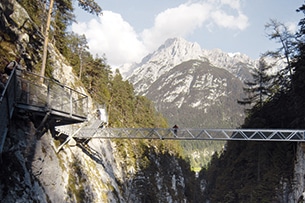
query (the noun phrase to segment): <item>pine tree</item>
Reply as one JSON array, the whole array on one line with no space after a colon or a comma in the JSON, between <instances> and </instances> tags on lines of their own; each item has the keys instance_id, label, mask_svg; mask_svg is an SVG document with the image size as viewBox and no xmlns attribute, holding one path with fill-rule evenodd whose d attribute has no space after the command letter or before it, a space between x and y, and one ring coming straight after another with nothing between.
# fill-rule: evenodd
<instances>
[{"instance_id":1,"label":"pine tree","mask_svg":"<svg viewBox=\"0 0 305 203\"><path fill-rule=\"evenodd\" d=\"M299 25L299 29L296 35L297 35L297 52L295 56L295 61L294 59L293 67L295 71L293 78L295 90L297 91L297 95L298 94L304 95L305 83L304 79L305 77L305 40L304 42L305 34L305 18L304 18L300 20ZM303 5L296 11L300 12L304 12L302 13L305 14L305 5Z\"/></svg>"},{"instance_id":2,"label":"pine tree","mask_svg":"<svg viewBox=\"0 0 305 203\"><path fill-rule=\"evenodd\" d=\"M292 80L293 87L294 93L292 96L296 101L295 104L296 111L294 113L294 119L292 122L292 126L296 126L300 128L305 127L304 120L305 112L304 108L305 98L305 79L304 81L305 75L305 40L304 42L305 34L305 18L304 18L300 20L299 25L299 29L296 35L297 41L296 52L292 66L295 72L293 75ZM304 4L296 11L304 13L305 15L305 5Z\"/></svg>"},{"instance_id":3,"label":"pine tree","mask_svg":"<svg viewBox=\"0 0 305 203\"><path fill-rule=\"evenodd\" d=\"M291 86L291 78L293 74L292 63L291 59L292 59L295 53L296 47L296 41L294 33L291 33L286 25L276 20L272 19L271 18L270 22L265 25L265 29L267 30L267 36L268 36L270 40L274 40L280 45L278 49L274 51L268 51L263 54L265 56L270 56L275 59L279 61L285 61L286 65L286 67L278 72L277 75L277 80L276 80L279 85L280 89L278 89L282 92L288 91L291 87L292 87L293 92L294 91L292 86Z\"/></svg>"},{"instance_id":4,"label":"pine tree","mask_svg":"<svg viewBox=\"0 0 305 203\"><path fill-rule=\"evenodd\" d=\"M271 81L272 77L266 73L272 67L268 65L267 64L263 58L259 59L259 64L257 68L253 69L252 78L253 76L253 81L246 81L245 84L244 91L247 96L248 97L243 98L243 100L238 101L239 104L244 105L248 105L252 106L253 105L259 107L257 108L261 108L265 99L269 96L270 96L272 92L272 88Z\"/></svg>"},{"instance_id":5,"label":"pine tree","mask_svg":"<svg viewBox=\"0 0 305 203\"><path fill-rule=\"evenodd\" d=\"M71 65L72 65L77 68L78 75L80 79L82 78L82 74L84 70L83 70L85 66L85 62L87 57L86 56L88 52L89 46L88 48L88 43L86 38L85 35L79 35L73 32L68 34L67 35L67 42L68 40L67 47L69 48L68 51L69 52L68 57L70 61Z\"/></svg>"},{"instance_id":6,"label":"pine tree","mask_svg":"<svg viewBox=\"0 0 305 203\"><path fill-rule=\"evenodd\" d=\"M54 40L52 40L52 42L60 52L63 56L67 57L68 52L67 45L67 41L66 32L67 28L75 18L75 17L73 13L73 6L71 1L61 0L56 0L55 3L53 11L54 11L54 19L52 24L53 36Z\"/></svg>"}]
</instances>

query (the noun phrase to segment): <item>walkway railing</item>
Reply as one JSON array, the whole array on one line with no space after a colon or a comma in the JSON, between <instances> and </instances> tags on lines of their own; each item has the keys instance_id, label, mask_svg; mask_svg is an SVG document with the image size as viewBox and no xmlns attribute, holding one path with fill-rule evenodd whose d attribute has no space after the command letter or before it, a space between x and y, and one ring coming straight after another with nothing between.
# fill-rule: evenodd
<instances>
[{"instance_id":1,"label":"walkway railing","mask_svg":"<svg viewBox=\"0 0 305 203\"><path fill-rule=\"evenodd\" d=\"M86 95L72 89L59 83L54 80L48 78L44 78L44 83L40 83L42 77L31 72L21 71L14 69L12 72L7 82L4 90L1 94L0 101L0 153L2 153L4 144L11 120L15 108L22 108L34 112L39 112L42 114L50 113L57 118L69 118L71 123L81 122L86 120L88 113L88 98Z\"/></svg>"},{"instance_id":2,"label":"walkway railing","mask_svg":"<svg viewBox=\"0 0 305 203\"><path fill-rule=\"evenodd\" d=\"M9 78L6 84L5 88L1 94L0 99L0 153L2 153L3 148L11 118L13 114L15 101L16 95L16 87L17 81L15 75L16 75L15 70L11 73L12 75L13 76Z\"/></svg>"},{"instance_id":3,"label":"walkway railing","mask_svg":"<svg viewBox=\"0 0 305 203\"><path fill-rule=\"evenodd\" d=\"M89 128L85 129L82 129L78 134L73 136L82 139L88 138L109 139L159 139L163 140L167 139L176 140L224 140L262 141L294 141L301 142L305 141L305 130L297 130L275 129L193 129L187 128L183 129L163 128L99 128L92 136L92 130Z\"/></svg>"},{"instance_id":4,"label":"walkway railing","mask_svg":"<svg viewBox=\"0 0 305 203\"><path fill-rule=\"evenodd\" d=\"M64 113L68 115L73 116L87 117L88 111L88 96L73 89L63 85L56 81L48 78L44 78L44 83L42 84L38 81L41 81L41 76L34 74L30 72L23 72L22 75L17 76L19 83L21 92L19 92L16 101L19 103L28 105L32 106L45 107L58 112Z\"/></svg>"}]
</instances>

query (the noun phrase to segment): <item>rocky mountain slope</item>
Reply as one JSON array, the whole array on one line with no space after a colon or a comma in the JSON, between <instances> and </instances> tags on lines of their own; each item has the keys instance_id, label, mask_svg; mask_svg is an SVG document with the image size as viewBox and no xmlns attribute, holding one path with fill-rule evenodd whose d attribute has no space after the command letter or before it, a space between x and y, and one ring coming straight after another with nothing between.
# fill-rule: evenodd
<instances>
[{"instance_id":1,"label":"rocky mountain slope","mask_svg":"<svg viewBox=\"0 0 305 203\"><path fill-rule=\"evenodd\" d=\"M170 122L174 122L183 127L214 127L216 128L220 126L226 127L239 122L243 115L241 107L235 104L237 99L241 97L242 87L242 82L227 71L213 66L208 61L204 62L199 60L189 60L176 66L155 81L147 90L147 96L155 102L158 110L168 117ZM212 118L219 119L216 123Z\"/></svg>"},{"instance_id":2,"label":"rocky mountain slope","mask_svg":"<svg viewBox=\"0 0 305 203\"><path fill-rule=\"evenodd\" d=\"M177 124L186 127L235 127L242 123L243 119L244 111L243 107L237 104L237 100L242 98L244 81L251 79L250 69L255 67L256 62L245 55L237 53L233 54L225 53L218 49L210 51L202 50L198 44L188 42L181 38L168 39L158 50L145 57L140 64L134 65L132 73L128 78L134 85L135 89L139 94L144 95L154 101L158 110L165 115L171 124Z\"/></svg>"}]
</instances>

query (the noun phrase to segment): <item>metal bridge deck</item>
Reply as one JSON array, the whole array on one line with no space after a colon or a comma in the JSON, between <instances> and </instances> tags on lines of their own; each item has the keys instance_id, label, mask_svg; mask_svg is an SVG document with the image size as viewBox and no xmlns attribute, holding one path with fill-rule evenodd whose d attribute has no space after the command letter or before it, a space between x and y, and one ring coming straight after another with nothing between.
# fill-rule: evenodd
<instances>
[{"instance_id":1,"label":"metal bridge deck","mask_svg":"<svg viewBox=\"0 0 305 203\"><path fill-rule=\"evenodd\" d=\"M70 88L51 79L45 78L43 84L36 82L41 80L41 76L28 72L23 72L22 77L17 75L17 79L20 84L16 84L19 86L20 92L16 94L15 102L17 108L22 109L29 111L38 115L43 115L47 112L50 112L52 120L56 120L55 125L64 125L82 122L86 121L88 112L88 97L84 94Z\"/></svg>"},{"instance_id":2,"label":"metal bridge deck","mask_svg":"<svg viewBox=\"0 0 305 203\"><path fill-rule=\"evenodd\" d=\"M44 78L44 82L40 83L42 77L31 72L23 71L19 74L16 73L16 69L14 69L11 74L6 83L5 88L0 94L0 154L2 152L7 133L8 133L15 109L22 110L30 113L35 116L37 122L41 122L39 126L43 126L44 122L48 122L50 125L55 126L71 124L83 122L87 120L88 108L88 97L84 94L72 89L49 78Z\"/></svg>"},{"instance_id":3,"label":"metal bridge deck","mask_svg":"<svg viewBox=\"0 0 305 203\"><path fill-rule=\"evenodd\" d=\"M100 128L96 129L94 135L92 135L92 129L88 128L84 128L73 137L77 138L82 139L94 138L92 139L150 139L173 140L224 140L261 141L288 141L301 142L305 141L305 130L298 130L290 129L292 130L282 129L197 129L185 128L181 129L165 128Z\"/></svg>"}]
</instances>

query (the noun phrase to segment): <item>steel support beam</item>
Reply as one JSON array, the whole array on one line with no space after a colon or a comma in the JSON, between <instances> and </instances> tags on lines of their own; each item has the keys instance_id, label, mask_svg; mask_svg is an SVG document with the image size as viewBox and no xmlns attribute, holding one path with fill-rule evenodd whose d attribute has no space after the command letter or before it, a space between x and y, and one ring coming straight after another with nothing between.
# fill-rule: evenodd
<instances>
[{"instance_id":1,"label":"steel support beam","mask_svg":"<svg viewBox=\"0 0 305 203\"><path fill-rule=\"evenodd\" d=\"M304 137L305 130L285 129L199 129L185 128L176 130L172 128L101 128L96 130L94 136L92 136L92 129L88 128L83 128L81 133L74 136L79 138L110 139L145 139L178 140L225 140L256 141L292 141L301 142L305 141L305 135Z\"/></svg>"}]
</instances>

